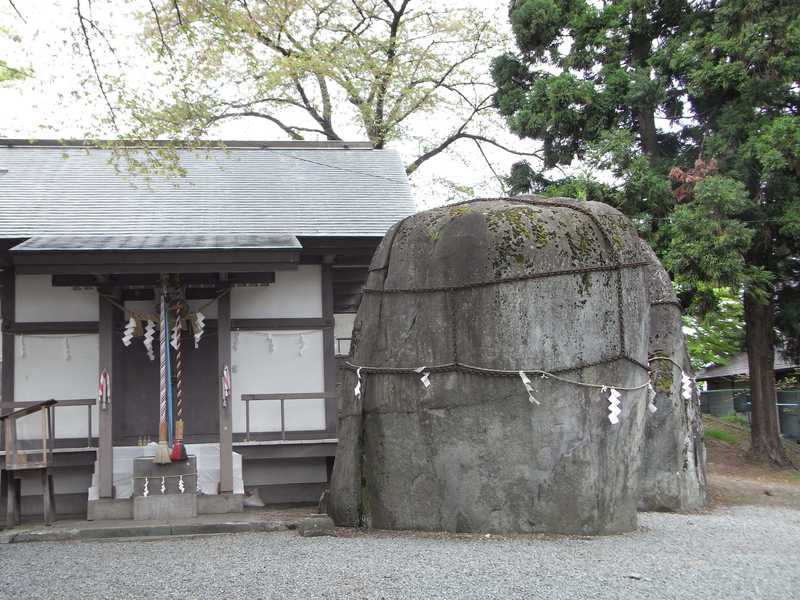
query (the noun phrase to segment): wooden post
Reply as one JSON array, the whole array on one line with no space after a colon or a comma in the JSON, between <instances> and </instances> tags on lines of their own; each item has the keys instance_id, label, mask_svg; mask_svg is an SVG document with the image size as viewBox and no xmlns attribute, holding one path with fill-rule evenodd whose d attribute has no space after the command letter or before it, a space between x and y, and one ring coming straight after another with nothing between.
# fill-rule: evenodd
<instances>
[{"instance_id":1,"label":"wooden post","mask_svg":"<svg viewBox=\"0 0 800 600\"><path fill-rule=\"evenodd\" d=\"M335 347L333 271L332 266L334 256L325 256L321 267L322 309L322 315L325 325L322 332L323 338L323 365L325 400L326 424L326 432L332 435L336 434L338 405L336 394L336 370Z\"/></svg>"},{"instance_id":2,"label":"wooden post","mask_svg":"<svg viewBox=\"0 0 800 600\"><path fill-rule=\"evenodd\" d=\"M0 317L2 317L2 333L0 333L0 342L2 346L2 356L3 356L0 393L0 397L4 403L14 403L14 374L15 352L15 337L11 332L15 322L15 274L11 268L4 268L0 275Z\"/></svg>"},{"instance_id":3,"label":"wooden post","mask_svg":"<svg viewBox=\"0 0 800 600\"><path fill-rule=\"evenodd\" d=\"M222 376L224 367L227 366L230 373L231 367L231 306L230 293L222 296L218 302L218 316L217 320L218 332L218 397L220 433L219 437L220 453L220 471L219 494L233 493L232 434L232 408L233 396L228 400L227 406L223 406L223 389Z\"/></svg>"},{"instance_id":4,"label":"wooden post","mask_svg":"<svg viewBox=\"0 0 800 600\"><path fill-rule=\"evenodd\" d=\"M15 336L11 332L15 322L15 272L8 266L0 274L0 317L2 317L2 330L0 330L0 345L2 345L2 372L0 372L0 402L7 403L10 409L15 400L14 383L14 376L16 352L15 347ZM2 432L6 454L5 460L7 465L16 451L16 430L12 419L7 419Z\"/></svg>"},{"instance_id":5,"label":"wooden post","mask_svg":"<svg viewBox=\"0 0 800 600\"><path fill-rule=\"evenodd\" d=\"M113 479L113 420L112 422L114 376L112 367L113 329L113 315L114 307L107 301L98 296L99 306L99 353L98 376L105 369L108 373L112 392L110 395L112 400L105 409L98 408L98 418L99 440L97 452L97 478L100 498L114 498ZM119 295L115 289L114 298ZM100 290L101 294L106 292Z\"/></svg>"}]
</instances>

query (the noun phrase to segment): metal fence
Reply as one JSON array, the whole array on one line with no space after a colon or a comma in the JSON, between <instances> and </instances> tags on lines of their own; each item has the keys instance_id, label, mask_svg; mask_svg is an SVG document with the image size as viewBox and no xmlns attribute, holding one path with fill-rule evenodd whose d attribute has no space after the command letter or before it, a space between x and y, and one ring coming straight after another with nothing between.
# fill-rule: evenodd
<instances>
[{"instance_id":1,"label":"metal fence","mask_svg":"<svg viewBox=\"0 0 800 600\"><path fill-rule=\"evenodd\" d=\"M701 408L704 413L719 417L736 414L742 414L750 423L751 407L751 396L749 388L741 389L726 389L703 391L700 395ZM790 439L800 440L800 389L793 390L781 390L777 392L777 404L779 423L783 436Z\"/></svg>"}]
</instances>

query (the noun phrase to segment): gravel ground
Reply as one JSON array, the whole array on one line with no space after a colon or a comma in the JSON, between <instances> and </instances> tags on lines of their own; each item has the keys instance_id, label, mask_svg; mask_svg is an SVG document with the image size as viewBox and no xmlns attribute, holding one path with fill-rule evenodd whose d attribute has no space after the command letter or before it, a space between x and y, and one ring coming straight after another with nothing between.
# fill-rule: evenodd
<instances>
[{"instance_id":1,"label":"gravel ground","mask_svg":"<svg viewBox=\"0 0 800 600\"><path fill-rule=\"evenodd\" d=\"M600 538L506 537L460 536L346 532L346 538L301 538L289 532L142 541L35 543L0 546L0 598L117 598L231 598L253 600L259 598L481 599L494 598L631 598L721 598L796 598L800 596L800 511L774 507L734 507L702 515L642 514L640 532Z\"/></svg>"}]
</instances>

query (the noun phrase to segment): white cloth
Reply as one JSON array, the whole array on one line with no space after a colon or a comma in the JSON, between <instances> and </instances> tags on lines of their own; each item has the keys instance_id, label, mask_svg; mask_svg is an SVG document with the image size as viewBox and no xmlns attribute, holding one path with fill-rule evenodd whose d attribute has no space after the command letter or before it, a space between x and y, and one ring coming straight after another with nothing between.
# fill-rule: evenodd
<instances>
[{"instance_id":1,"label":"white cloth","mask_svg":"<svg viewBox=\"0 0 800 600\"><path fill-rule=\"evenodd\" d=\"M133 491L133 460L138 457L155 456L157 444L152 443L143 447L134 446L114 447L113 454L113 483L116 489L116 498L130 498ZM198 475L198 481L201 492L207 495L217 495L219 480L219 443L207 443L205 444L186 444L187 454L196 456ZM238 494L244 494L244 488L242 474L242 458L239 453L233 452L233 493ZM98 499L96 471L92 476L92 482L89 492L89 501Z\"/></svg>"}]
</instances>

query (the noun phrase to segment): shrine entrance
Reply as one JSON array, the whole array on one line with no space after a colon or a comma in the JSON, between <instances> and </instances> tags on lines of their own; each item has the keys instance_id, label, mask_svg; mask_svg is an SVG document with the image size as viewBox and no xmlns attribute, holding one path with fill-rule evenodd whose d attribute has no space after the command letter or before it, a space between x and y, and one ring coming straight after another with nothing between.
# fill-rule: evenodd
<instances>
[{"instance_id":1,"label":"shrine entrance","mask_svg":"<svg viewBox=\"0 0 800 600\"><path fill-rule=\"evenodd\" d=\"M113 367L116 378L114 383L115 411L113 426L113 442L115 446L135 446L158 440L159 407L156 400L159 395L159 361L149 359L141 343L136 341L128 348L118 343L113 345ZM188 443L200 443L215 442L219 441L219 412L217 406L217 376L218 352L215 327L209 328L203 336L203 341L195 349L192 334L182 330L183 368L182 384L183 388L184 441ZM120 313L118 320L117 330L124 329L124 321Z\"/></svg>"}]
</instances>

